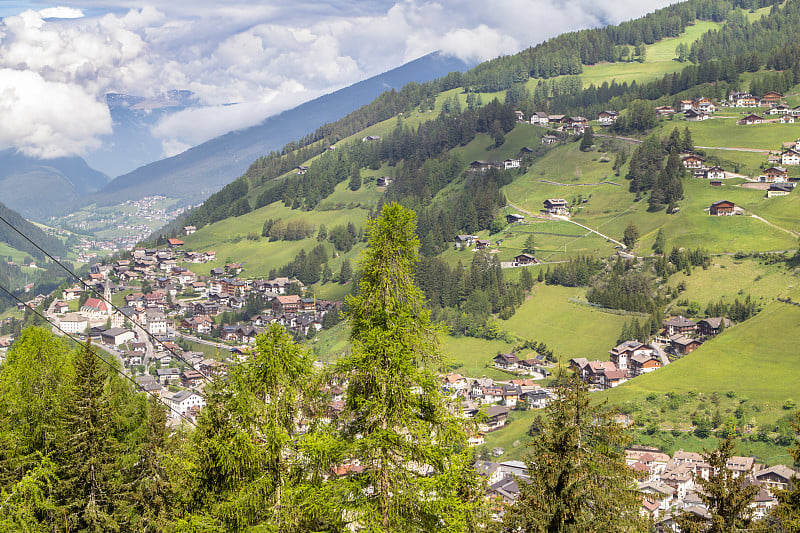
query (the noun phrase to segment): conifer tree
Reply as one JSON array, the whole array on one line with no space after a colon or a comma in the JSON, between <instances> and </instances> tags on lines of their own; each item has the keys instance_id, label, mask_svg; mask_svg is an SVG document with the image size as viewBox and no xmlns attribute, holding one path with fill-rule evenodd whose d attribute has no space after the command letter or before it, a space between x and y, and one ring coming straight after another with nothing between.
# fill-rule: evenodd
<instances>
[{"instance_id":1,"label":"conifer tree","mask_svg":"<svg viewBox=\"0 0 800 533\"><path fill-rule=\"evenodd\" d=\"M691 133L687 125L684 132L682 143L682 150L685 152L694 152L694 147Z\"/></svg>"},{"instance_id":2,"label":"conifer tree","mask_svg":"<svg viewBox=\"0 0 800 533\"><path fill-rule=\"evenodd\" d=\"M415 213L393 202L384 206L380 215L368 223L368 245L360 264L361 275L358 294L348 298L352 353L337 365L336 374L348 380L343 431L348 440L350 456L366 468L363 474L350 480L353 508L347 513L363 530L379 532L406 532L438 530L463 531L478 529L471 510L481 499L470 465L470 455L464 452L465 434L459 421L447 410L431 365L439 361L438 340L421 292L414 280L418 243Z\"/></svg>"},{"instance_id":3,"label":"conifer tree","mask_svg":"<svg viewBox=\"0 0 800 533\"><path fill-rule=\"evenodd\" d=\"M579 148L581 151L585 152L590 150L594 143L593 129L589 126L587 126L583 134Z\"/></svg>"},{"instance_id":4,"label":"conifer tree","mask_svg":"<svg viewBox=\"0 0 800 533\"><path fill-rule=\"evenodd\" d=\"M598 532L637 532L646 530L646 525L639 513L641 499L637 492L633 472L626 466L623 451L626 440L623 428L613 420L613 413L603 406L591 405L587 386L576 377L562 376L557 380L556 397L546 408L547 413L529 446L530 451L525 460L530 480L519 483L520 494L516 502L504 516L502 532L559 533L591 531Z\"/></svg>"},{"instance_id":5,"label":"conifer tree","mask_svg":"<svg viewBox=\"0 0 800 533\"><path fill-rule=\"evenodd\" d=\"M87 341L75 358L75 377L67 401L66 426L68 433L61 462L59 490L62 505L71 529L99 533L119 530L119 526L113 516L117 487L114 478L114 456L115 450L107 372Z\"/></svg>"},{"instance_id":6,"label":"conifer tree","mask_svg":"<svg viewBox=\"0 0 800 533\"><path fill-rule=\"evenodd\" d=\"M362 185L362 180L359 167L354 164L351 172L351 176L348 185L349 189L353 191L357 191Z\"/></svg>"},{"instance_id":7,"label":"conifer tree","mask_svg":"<svg viewBox=\"0 0 800 533\"><path fill-rule=\"evenodd\" d=\"M666 237L664 233L662 228L659 228L657 233L656 238L652 247L654 253L660 255L664 254L664 252L666 245Z\"/></svg>"},{"instance_id":8,"label":"conifer tree","mask_svg":"<svg viewBox=\"0 0 800 533\"><path fill-rule=\"evenodd\" d=\"M726 533L747 527L750 522L751 509L749 507L759 490L759 486L748 483L746 476L741 475L737 476L727 465L728 460L733 456L734 448L733 436L729 436L721 441L715 450L702 454L710 469L708 479L695 475L695 481L699 486L698 495L710 513L710 521L688 512L677 515L676 520L682 531L706 531L710 533Z\"/></svg>"}]
</instances>

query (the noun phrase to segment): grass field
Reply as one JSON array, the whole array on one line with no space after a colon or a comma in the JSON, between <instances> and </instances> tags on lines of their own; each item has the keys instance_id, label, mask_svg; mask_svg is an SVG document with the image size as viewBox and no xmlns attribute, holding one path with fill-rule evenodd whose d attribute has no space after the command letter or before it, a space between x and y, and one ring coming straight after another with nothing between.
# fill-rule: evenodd
<instances>
[{"instance_id":1,"label":"grass field","mask_svg":"<svg viewBox=\"0 0 800 533\"><path fill-rule=\"evenodd\" d=\"M778 302L770 302L756 317L728 329L721 335L706 343L690 354L655 372L641 376L605 393L611 402L619 402L640 399L649 392L658 393L700 391L723 394L729 391L735 391L737 395L765 403L767 408L779 408L787 398L800 399L800 372L797 365L797 350L794 335L786 333L795 331L800 319L800 307ZM795 288L792 292L795 299L800 295L800 291Z\"/></svg>"},{"instance_id":2,"label":"grass field","mask_svg":"<svg viewBox=\"0 0 800 533\"><path fill-rule=\"evenodd\" d=\"M708 31L720 28L723 24L709 21L696 21L694 25L688 26L683 34L678 37L664 39L651 45L646 45L645 61L641 63L637 61L612 63L602 62L595 65L583 66L583 71L580 75L584 88L592 84L598 86L605 82L611 83L613 79L619 83L636 81L640 83L660 78L665 74L682 70L689 63L681 63L675 60L676 56L675 50L678 45L682 43L690 44ZM527 88L532 91L540 79L536 78L527 81Z\"/></svg>"},{"instance_id":3,"label":"grass field","mask_svg":"<svg viewBox=\"0 0 800 533\"><path fill-rule=\"evenodd\" d=\"M682 130L687 126L691 132L693 141L696 146L748 148L766 150L780 150L782 142L796 140L800 135L800 123L789 124L771 123L744 126L735 124L735 117L725 117L696 122L679 120L665 121L654 131L661 137L666 137L676 125ZM767 155L763 153L762 160L766 162Z\"/></svg>"},{"instance_id":4,"label":"grass field","mask_svg":"<svg viewBox=\"0 0 800 533\"><path fill-rule=\"evenodd\" d=\"M609 349L615 346L623 325L630 317L603 312L590 306L573 303L570 299L585 300L585 289L536 284L530 297L508 321L500 321L501 327L524 338L543 342L553 349L556 356L564 363L574 357L600 358L607 359Z\"/></svg>"},{"instance_id":5,"label":"grass field","mask_svg":"<svg viewBox=\"0 0 800 533\"><path fill-rule=\"evenodd\" d=\"M267 238L260 237L264 221L271 219L288 221L295 220L303 220L316 227L323 223L329 229L352 221L357 228L361 228L366 220L367 210L359 208L324 211L306 211L292 210L283 206L280 201L242 216L228 219L203 227L195 233L184 238L185 249L195 251L215 250L217 255L215 261L202 264L188 264L187 267L198 274L208 275L212 268L220 267L231 261L243 262L245 269L244 275L250 277L266 277L272 268L279 268L292 260L301 249L309 251L318 244L315 234L303 240L270 242ZM362 246L358 245L346 254L333 258L328 262L335 273L345 258L353 259L357 257ZM332 244L324 243L330 257L333 257L335 251ZM258 236L255 240L247 239L248 235Z\"/></svg>"},{"instance_id":6,"label":"grass field","mask_svg":"<svg viewBox=\"0 0 800 533\"><path fill-rule=\"evenodd\" d=\"M700 303L703 309L709 303L720 301L732 302L736 298L743 299L747 294L763 305L781 296L787 296L800 282L796 275L781 265L764 265L760 261L749 258L738 260L728 256L717 256L712 258L712 265L706 270L695 268L689 277L682 271L671 276L668 283L673 287L683 282L687 289L679 299L685 298Z\"/></svg>"},{"instance_id":7,"label":"grass field","mask_svg":"<svg viewBox=\"0 0 800 533\"><path fill-rule=\"evenodd\" d=\"M453 371L469 377L480 377L485 376L494 379L504 380L511 379L510 375L492 367L492 359L499 353L506 353L511 351L513 346L501 340L490 340L467 337L458 337L444 336L441 340L441 349L447 363L460 363L461 365Z\"/></svg>"}]
</instances>

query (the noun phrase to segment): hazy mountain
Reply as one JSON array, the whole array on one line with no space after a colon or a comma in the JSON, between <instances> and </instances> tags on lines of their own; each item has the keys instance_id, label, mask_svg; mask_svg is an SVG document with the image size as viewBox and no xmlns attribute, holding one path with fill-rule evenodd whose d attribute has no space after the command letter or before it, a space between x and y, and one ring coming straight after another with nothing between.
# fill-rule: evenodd
<instances>
[{"instance_id":1,"label":"hazy mountain","mask_svg":"<svg viewBox=\"0 0 800 533\"><path fill-rule=\"evenodd\" d=\"M103 138L103 143L101 147L88 153L84 158L89 165L111 176L119 176L161 158L163 153L162 141L152 135L152 128L163 118L173 113L198 105L197 99L191 91L179 91L175 90L150 98L128 94L110 93L106 95L106 102L109 108L113 123L113 133Z\"/></svg>"},{"instance_id":2,"label":"hazy mountain","mask_svg":"<svg viewBox=\"0 0 800 533\"><path fill-rule=\"evenodd\" d=\"M98 193L90 196L84 203L96 202L101 205L112 205L127 200L158 194L181 199L184 204L197 203L242 174L255 159L313 131L323 124L334 121L370 102L381 93L392 88L398 89L412 81L421 82L443 76L449 72L466 70L470 65L458 59L437 54L430 54L395 69L318 98L265 120L261 124L215 138L175 156L151 163L114 179Z\"/></svg>"},{"instance_id":3,"label":"hazy mountain","mask_svg":"<svg viewBox=\"0 0 800 533\"><path fill-rule=\"evenodd\" d=\"M7 206L29 218L41 220L75 202L89 194L95 192L108 183L108 176L92 168L81 157L67 157L43 160L29 157L17 152L13 149L0 151L0 188L3 192L2 200Z\"/></svg>"}]
</instances>

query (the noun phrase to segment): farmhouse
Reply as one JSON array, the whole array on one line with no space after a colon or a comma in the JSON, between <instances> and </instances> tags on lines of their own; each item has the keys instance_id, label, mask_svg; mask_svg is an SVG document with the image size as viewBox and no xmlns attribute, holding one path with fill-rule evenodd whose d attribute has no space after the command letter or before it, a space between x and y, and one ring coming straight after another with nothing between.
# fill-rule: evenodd
<instances>
[{"instance_id":1,"label":"farmhouse","mask_svg":"<svg viewBox=\"0 0 800 533\"><path fill-rule=\"evenodd\" d=\"M794 115L788 114L787 115L783 115L780 119L780 123L785 124L792 124L796 121Z\"/></svg>"},{"instance_id":2,"label":"farmhouse","mask_svg":"<svg viewBox=\"0 0 800 533\"><path fill-rule=\"evenodd\" d=\"M675 113L675 109L670 106L657 106L655 109L657 115L660 116L667 116L671 115Z\"/></svg>"},{"instance_id":3,"label":"farmhouse","mask_svg":"<svg viewBox=\"0 0 800 533\"><path fill-rule=\"evenodd\" d=\"M609 351L610 359L619 370L628 370L630 361L633 356L647 355L651 355L654 353L653 349L649 346L639 342L630 340L623 343L613 348Z\"/></svg>"},{"instance_id":4,"label":"farmhouse","mask_svg":"<svg viewBox=\"0 0 800 533\"><path fill-rule=\"evenodd\" d=\"M521 222L523 221L525 217L523 215L519 214L507 214L506 217L506 221L509 225L510 224Z\"/></svg>"},{"instance_id":5,"label":"farmhouse","mask_svg":"<svg viewBox=\"0 0 800 533\"><path fill-rule=\"evenodd\" d=\"M493 161L477 160L470 163L470 170L484 172L488 170L493 168L498 169L503 167L503 162Z\"/></svg>"},{"instance_id":6,"label":"farmhouse","mask_svg":"<svg viewBox=\"0 0 800 533\"><path fill-rule=\"evenodd\" d=\"M716 112L716 106L709 98L703 97L693 102L693 108L699 110L699 112L706 114L710 114Z\"/></svg>"},{"instance_id":7,"label":"farmhouse","mask_svg":"<svg viewBox=\"0 0 800 533\"><path fill-rule=\"evenodd\" d=\"M168 240L168 244L170 248L174 248L179 247L184 245L184 242L178 239L174 238L169 238Z\"/></svg>"},{"instance_id":8,"label":"farmhouse","mask_svg":"<svg viewBox=\"0 0 800 533\"><path fill-rule=\"evenodd\" d=\"M790 113L791 109L787 106L782 105L778 105L776 106L771 108L767 113L770 115L786 115Z\"/></svg>"},{"instance_id":9,"label":"farmhouse","mask_svg":"<svg viewBox=\"0 0 800 533\"><path fill-rule=\"evenodd\" d=\"M601 124L605 126L609 126L615 123L619 117L619 113L615 111L604 110L600 112L598 116L598 120Z\"/></svg>"},{"instance_id":10,"label":"farmhouse","mask_svg":"<svg viewBox=\"0 0 800 533\"><path fill-rule=\"evenodd\" d=\"M376 186L379 187L385 187L391 184L394 180L394 178L386 176L381 176L383 177L378 177L376 181Z\"/></svg>"},{"instance_id":11,"label":"farmhouse","mask_svg":"<svg viewBox=\"0 0 800 533\"><path fill-rule=\"evenodd\" d=\"M715 180L725 179L725 171L719 166L714 166L703 170L703 174L706 179Z\"/></svg>"},{"instance_id":12,"label":"farmhouse","mask_svg":"<svg viewBox=\"0 0 800 533\"><path fill-rule=\"evenodd\" d=\"M750 114L739 121L739 125L747 125L760 124L764 123L764 118L758 115L754 114Z\"/></svg>"},{"instance_id":13,"label":"farmhouse","mask_svg":"<svg viewBox=\"0 0 800 533\"><path fill-rule=\"evenodd\" d=\"M551 145L559 141L558 137L557 137L553 135L544 135L541 139L541 144L544 145Z\"/></svg>"},{"instance_id":14,"label":"farmhouse","mask_svg":"<svg viewBox=\"0 0 800 533\"><path fill-rule=\"evenodd\" d=\"M684 116L687 121L699 121L706 120L710 117L708 114L698 110L690 109L684 112Z\"/></svg>"},{"instance_id":15,"label":"farmhouse","mask_svg":"<svg viewBox=\"0 0 800 533\"><path fill-rule=\"evenodd\" d=\"M773 91L769 91L763 95L761 99L761 105L773 105L779 103L783 96L781 93Z\"/></svg>"},{"instance_id":16,"label":"farmhouse","mask_svg":"<svg viewBox=\"0 0 800 533\"><path fill-rule=\"evenodd\" d=\"M729 327L733 324L728 318L718 317L711 317L702 319L698 323L699 331L701 335L708 336L714 336L719 333L721 324L724 322L725 328Z\"/></svg>"},{"instance_id":17,"label":"farmhouse","mask_svg":"<svg viewBox=\"0 0 800 533\"><path fill-rule=\"evenodd\" d=\"M521 160L519 159L507 159L503 161L503 168L504 170L508 170L516 168L520 168L521 164Z\"/></svg>"},{"instance_id":18,"label":"farmhouse","mask_svg":"<svg viewBox=\"0 0 800 533\"><path fill-rule=\"evenodd\" d=\"M780 160L780 165L800 165L800 152L793 149L788 149L781 153Z\"/></svg>"},{"instance_id":19,"label":"farmhouse","mask_svg":"<svg viewBox=\"0 0 800 533\"><path fill-rule=\"evenodd\" d=\"M679 334L693 334L697 329L697 325L694 321L682 316L677 316L664 321L663 325L668 336L671 336Z\"/></svg>"},{"instance_id":20,"label":"farmhouse","mask_svg":"<svg viewBox=\"0 0 800 533\"><path fill-rule=\"evenodd\" d=\"M527 253L523 253L518 255L514 259L514 266L523 266L533 264L537 264L540 262L532 255Z\"/></svg>"},{"instance_id":21,"label":"farmhouse","mask_svg":"<svg viewBox=\"0 0 800 533\"><path fill-rule=\"evenodd\" d=\"M776 166L768 168L763 175L759 176L759 181L769 183L782 183L788 181L788 172L785 168Z\"/></svg>"},{"instance_id":22,"label":"farmhouse","mask_svg":"<svg viewBox=\"0 0 800 533\"><path fill-rule=\"evenodd\" d=\"M556 215L568 215L567 203L565 199L561 198L551 198L547 199L543 202L544 206L543 213L547 214Z\"/></svg>"},{"instance_id":23,"label":"farmhouse","mask_svg":"<svg viewBox=\"0 0 800 533\"><path fill-rule=\"evenodd\" d=\"M685 355L692 352L701 345L700 341L684 335L678 334L670 337L670 345L674 353L678 355Z\"/></svg>"},{"instance_id":24,"label":"farmhouse","mask_svg":"<svg viewBox=\"0 0 800 533\"><path fill-rule=\"evenodd\" d=\"M457 235L455 238L455 244L457 248L466 247L470 246L472 244L477 240L477 236L473 235Z\"/></svg>"},{"instance_id":25,"label":"farmhouse","mask_svg":"<svg viewBox=\"0 0 800 533\"><path fill-rule=\"evenodd\" d=\"M512 353L506 354L499 354L494 357L494 366L501 369L508 370L512 370L517 369L520 361L516 355Z\"/></svg>"},{"instance_id":26,"label":"farmhouse","mask_svg":"<svg viewBox=\"0 0 800 533\"><path fill-rule=\"evenodd\" d=\"M709 208L709 214L713 216L723 216L734 215L736 207L734 203L726 200L722 200L712 204Z\"/></svg>"},{"instance_id":27,"label":"farmhouse","mask_svg":"<svg viewBox=\"0 0 800 533\"><path fill-rule=\"evenodd\" d=\"M630 373L634 376L638 376L642 374L651 372L658 369L662 366L661 360L653 353L641 353L632 356L630 359Z\"/></svg>"},{"instance_id":28,"label":"farmhouse","mask_svg":"<svg viewBox=\"0 0 800 533\"><path fill-rule=\"evenodd\" d=\"M683 112L691 110L693 106L693 101L691 100L682 100L680 103L680 111Z\"/></svg>"},{"instance_id":29,"label":"farmhouse","mask_svg":"<svg viewBox=\"0 0 800 533\"><path fill-rule=\"evenodd\" d=\"M734 107L758 107L758 103L757 99L750 94L746 92L730 92L728 101L730 105Z\"/></svg>"},{"instance_id":30,"label":"farmhouse","mask_svg":"<svg viewBox=\"0 0 800 533\"><path fill-rule=\"evenodd\" d=\"M704 159L701 157L693 154L689 154L683 158L682 162L685 168L690 169L699 169L703 168Z\"/></svg>"},{"instance_id":31,"label":"farmhouse","mask_svg":"<svg viewBox=\"0 0 800 533\"><path fill-rule=\"evenodd\" d=\"M549 123L549 118L547 113L541 112L534 112L530 119L530 123L534 125L545 125Z\"/></svg>"},{"instance_id":32,"label":"farmhouse","mask_svg":"<svg viewBox=\"0 0 800 533\"><path fill-rule=\"evenodd\" d=\"M478 250L482 250L486 249L491 245L491 241L487 240L477 239L475 242L475 249Z\"/></svg>"}]
</instances>

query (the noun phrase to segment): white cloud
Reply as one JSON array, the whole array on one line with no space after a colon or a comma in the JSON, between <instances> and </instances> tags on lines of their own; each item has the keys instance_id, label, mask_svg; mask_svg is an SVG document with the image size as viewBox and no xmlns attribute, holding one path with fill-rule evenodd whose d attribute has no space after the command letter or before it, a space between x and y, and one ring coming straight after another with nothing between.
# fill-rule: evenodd
<instances>
[{"instance_id":1,"label":"white cloud","mask_svg":"<svg viewBox=\"0 0 800 533\"><path fill-rule=\"evenodd\" d=\"M0 145L14 146L27 155L36 157L49 158L80 154L99 145L99 136L111 132L111 119L108 109L83 91L79 86L58 82L47 81L38 74L7 69L0 69Z\"/></svg>"},{"instance_id":2,"label":"white cloud","mask_svg":"<svg viewBox=\"0 0 800 533\"><path fill-rule=\"evenodd\" d=\"M62 6L56 6L58 7L47 8L40 10L39 13L42 18L54 18L69 19L80 18L84 16L83 12L79 9Z\"/></svg>"},{"instance_id":3,"label":"white cloud","mask_svg":"<svg viewBox=\"0 0 800 533\"><path fill-rule=\"evenodd\" d=\"M563 32L639 16L671 2L660 0L608 0L600 5L594 0L495 0L487 3L470 0L346 0L331 2L272 0L268 2L201 0L186 2L151 0L143 7L131 10L132 0L64 0L50 8L26 11L0 20L0 69L32 75L42 83L81 92L81 100L101 105L106 91L150 95L173 89L191 89L209 109L184 111L166 119L154 129L168 153L233 129L253 124L274 113L439 49L467 60L481 60L512 53ZM67 105L57 117L54 108L47 105L52 121L47 129L55 140L75 115ZM38 135L38 147L29 136L26 150L53 153L46 135ZM79 152L96 142L97 131L87 127L85 142L69 145ZM20 145L8 136L0 136L0 144ZM0 93L0 107L8 107L12 100ZM74 129L64 136L74 138Z\"/></svg>"}]
</instances>

